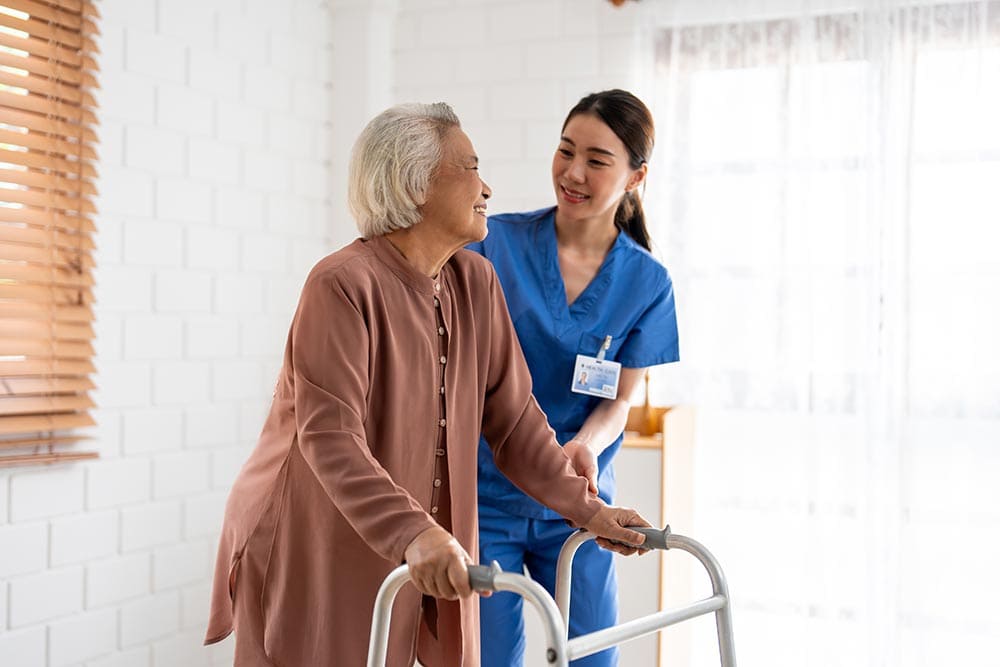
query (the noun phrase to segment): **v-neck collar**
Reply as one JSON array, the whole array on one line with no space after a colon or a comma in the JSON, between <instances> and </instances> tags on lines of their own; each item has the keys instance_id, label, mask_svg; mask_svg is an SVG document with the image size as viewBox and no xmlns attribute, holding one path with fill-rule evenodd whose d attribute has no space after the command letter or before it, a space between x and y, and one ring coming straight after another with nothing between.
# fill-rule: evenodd
<instances>
[{"instance_id":1,"label":"v-neck collar","mask_svg":"<svg viewBox=\"0 0 1000 667\"><path fill-rule=\"evenodd\" d=\"M540 220L536 233L537 244L542 250L544 264L543 271L547 304L550 312L556 322L561 324L561 329L573 326L587 329L600 318L600 314L594 307L611 282L613 274L613 267L620 250L626 244L625 235L620 230L596 274L572 304L567 304L566 290L559 264L557 239L555 229L555 207Z\"/></svg>"}]
</instances>

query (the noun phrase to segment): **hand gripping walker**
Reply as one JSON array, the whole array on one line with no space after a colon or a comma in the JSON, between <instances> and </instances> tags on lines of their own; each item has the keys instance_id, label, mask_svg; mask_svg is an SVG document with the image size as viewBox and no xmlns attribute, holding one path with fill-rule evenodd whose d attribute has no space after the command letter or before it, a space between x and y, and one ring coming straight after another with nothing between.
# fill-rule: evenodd
<instances>
[{"instance_id":1,"label":"hand gripping walker","mask_svg":"<svg viewBox=\"0 0 1000 667\"><path fill-rule=\"evenodd\" d=\"M584 657L618 644L711 612L715 612L721 667L736 667L729 596L725 577L720 566L712 554L696 540L671 533L668 525L663 529L631 527L646 536L644 546L653 549L679 549L693 555L705 567L713 587L713 596L676 609L661 611L568 640L568 621L572 560L578 548L586 541L594 539L594 535L582 530L572 535L563 546L557 561L555 601L540 584L519 573L503 572L495 562L492 567L469 565L470 582L474 590L511 591L521 595L535 606L543 622L547 645L546 663L558 667L567 667L570 660ZM384 667L388 641L388 626L392 604L399 589L409 581L408 565L402 565L388 575L379 589L374 606L369 648L368 667Z\"/></svg>"}]
</instances>

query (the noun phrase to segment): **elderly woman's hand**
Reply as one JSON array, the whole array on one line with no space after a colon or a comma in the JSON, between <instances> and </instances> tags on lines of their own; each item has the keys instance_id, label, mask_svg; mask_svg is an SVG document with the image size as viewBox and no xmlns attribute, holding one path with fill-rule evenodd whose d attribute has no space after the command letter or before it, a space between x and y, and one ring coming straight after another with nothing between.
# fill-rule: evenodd
<instances>
[{"instance_id":1,"label":"elderly woman's hand","mask_svg":"<svg viewBox=\"0 0 1000 667\"><path fill-rule=\"evenodd\" d=\"M422 531L407 547L404 554L413 584L422 593L434 597L452 600L471 595L473 591L470 586L468 568L471 559L455 538L443 528L433 527Z\"/></svg>"},{"instance_id":2,"label":"elderly woman's hand","mask_svg":"<svg viewBox=\"0 0 1000 667\"><path fill-rule=\"evenodd\" d=\"M641 526L650 527L649 523L633 509L610 506L603 506L601 510L583 527L597 536L596 540L601 547L625 555L632 555L638 552L644 552L648 550L641 547L646 537L640 533L625 528L625 526Z\"/></svg>"}]
</instances>

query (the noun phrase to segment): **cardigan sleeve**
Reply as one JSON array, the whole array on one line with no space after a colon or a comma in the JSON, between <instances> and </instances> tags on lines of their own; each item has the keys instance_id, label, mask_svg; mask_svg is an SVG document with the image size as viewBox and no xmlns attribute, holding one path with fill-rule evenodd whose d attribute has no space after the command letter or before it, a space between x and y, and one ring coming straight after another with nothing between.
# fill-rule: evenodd
<instances>
[{"instance_id":1,"label":"cardigan sleeve","mask_svg":"<svg viewBox=\"0 0 1000 667\"><path fill-rule=\"evenodd\" d=\"M333 272L310 275L303 290L290 335L291 361L293 367L294 403L299 448L328 496L355 530L372 549L388 560L401 564L405 549L415 536L436 524L405 489L394 481L370 450L366 438L367 402L370 385L369 370L371 353L368 326L360 310L350 299Z\"/></svg>"},{"instance_id":2,"label":"cardigan sleeve","mask_svg":"<svg viewBox=\"0 0 1000 667\"><path fill-rule=\"evenodd\" d=\"M501 288L494 272L490 267L489 305L491 310L487 376L482 432L491 449L497 468L525 493L579 526L586 524L599 510L603 502L588 493L587 481L575 473L532 393L531 376L516 336Z\"/></svg>"}]
</instances>

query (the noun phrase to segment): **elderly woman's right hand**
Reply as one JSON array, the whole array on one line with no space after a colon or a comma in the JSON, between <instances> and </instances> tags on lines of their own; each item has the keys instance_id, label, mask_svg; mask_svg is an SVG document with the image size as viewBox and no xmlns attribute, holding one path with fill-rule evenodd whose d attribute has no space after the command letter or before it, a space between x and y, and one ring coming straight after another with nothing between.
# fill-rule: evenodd
<instances>
[{"instance_id":1,"label":"elderly woman's right hand","mask_svg":"<svg viewBox=\"0 0 1000 667\"><path fill-rule=\"evenodd\" d=\"M420 592L433 597L452 600L472 594L467 566L472 560L454 537L441 527L432 527L421 532L406 548L404 556L409 568L411 579L415 586Z\"/></svg>"}]
</instances>

